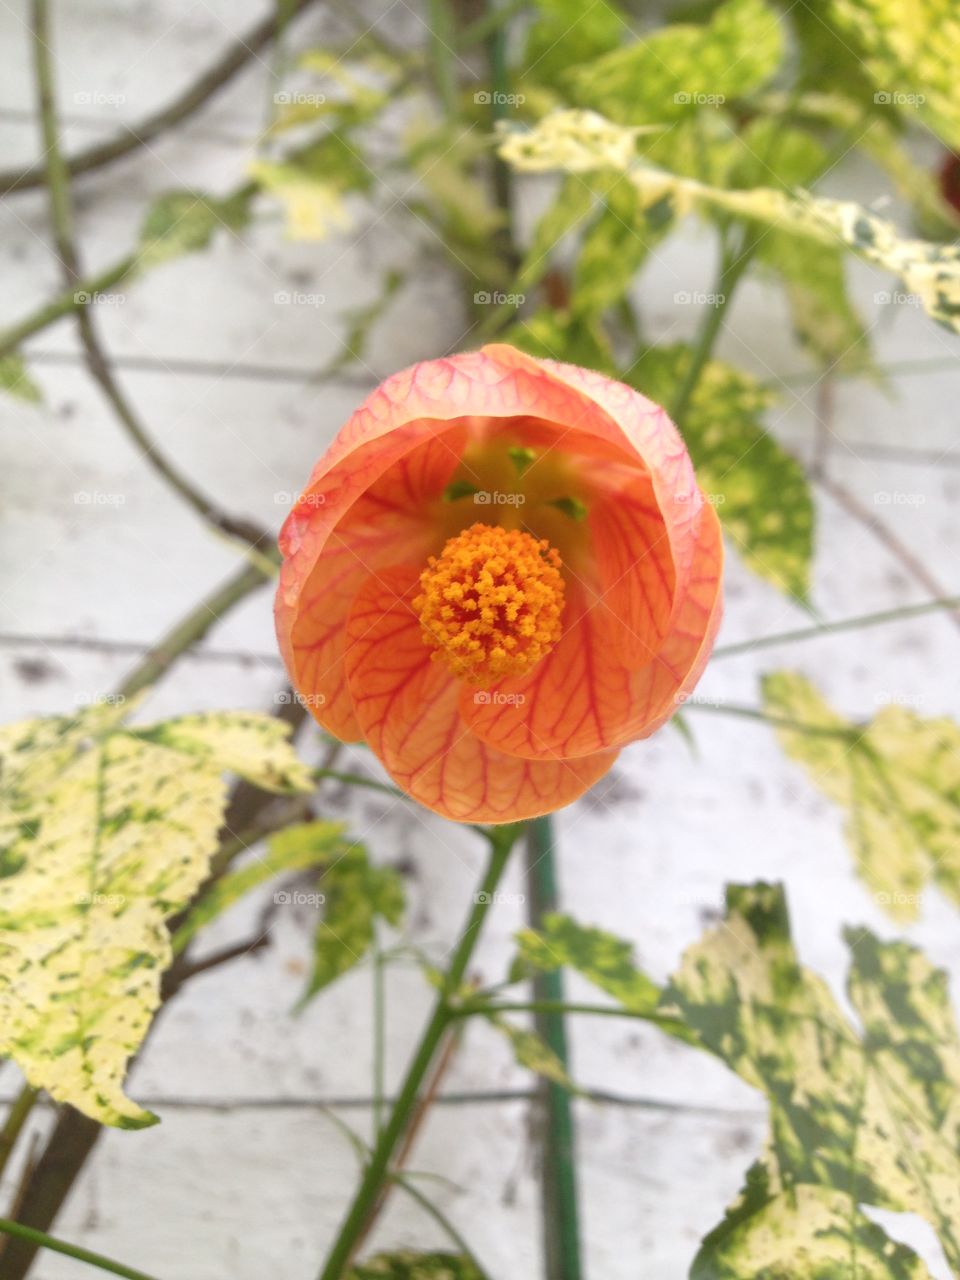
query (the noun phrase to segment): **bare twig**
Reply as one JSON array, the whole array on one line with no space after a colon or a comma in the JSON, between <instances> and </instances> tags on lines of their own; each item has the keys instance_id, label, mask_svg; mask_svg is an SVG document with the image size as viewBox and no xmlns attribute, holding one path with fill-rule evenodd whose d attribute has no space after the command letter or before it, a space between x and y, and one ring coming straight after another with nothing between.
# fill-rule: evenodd
<instances>
[{"instance_id":1,"label":"bare twig","mask_svg":"<svg viewBox=\"0 0 960 1280\"><path fill-rule=\"evenodd\" d=\"M129 126L115 137L92 146L64 161L67 174L72 177L101 168L150 143L191 116L224 87L277 35L288 20L315 0L289 0L285 6L272 5L266 17L237 39L226 52L172 102L134 126ZM0 196L42 186L46 180L47 168L45 163L39 162L27 168L0 172Z\"/></svg>"}]
</instances>

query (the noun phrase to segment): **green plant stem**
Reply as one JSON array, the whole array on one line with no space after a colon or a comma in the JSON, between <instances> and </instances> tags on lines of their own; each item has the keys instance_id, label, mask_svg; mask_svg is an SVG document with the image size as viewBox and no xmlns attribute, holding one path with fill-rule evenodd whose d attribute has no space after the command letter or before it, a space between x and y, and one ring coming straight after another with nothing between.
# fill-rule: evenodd
<instances>
[{"instance_id":1,"label":"green plant stem","mask_svg":"<svg viewBox=\"0 0 960 1280\"><path fill-rule=\"evenodd\" d=\"M447 1235L459 1253L469 1261L480 1275L486 1280L485 1275L480 1266L468 1243L448 1217L422 1192L415 1185L408 1175L399 1173L394 1175L393 1179L440 1227Z\"/></svg>"},{"instance_id":2,"label":"green plant stem","mask_svg":"<svg viewBox=\"0 0 960 1280\"><path fill-rule=\"evenodd\" d=\"M857 742L863 736L863 729L811 724L769 714L761 708L746 706L730 703L720 703L696 702L691 700L684 704L684 710L697 710L746 718L765 723L773 728L803 733L809 735L843 739L852 742Z\"/></svg>"},{"instance_id":3,"label":"green plant stem","mask_svg":"<svg viewBox=\"0 0 960 1280\"><path fill-rule=\"evenodd\" d=\"M467 1003L456 1011L457 1016L463 1017L478 1016L494 1017L506 1013L523 1013L596 1016L632 1018L671 1028L680 1026L676 1019L654 1013L643 1012L622 1006L568 1002L562 999L536 999L531 1001L508 1001L489 1004Z\"/></svg>"},{"instance_id":4,"label":"green plant stem","mask_svg":"<svg viewBox=\"0 0 960 1280\"><path fill-rule=\"evenodd\" d=\"M546 1280L579 1280L582 1273L575 1149L575 1131L569 1090L553 1082L542 1079L538 1090L543 1104L544 1128L542 1155L543 1235ZM526 843L528 902L528 919L532 928L539 928L544 915L559 908L552 819L548 816L532 820L528 826ZM569 1059L565 1019L564 982L560 968L533 976L534 1001L530 1002L537 1032L567 1070Z\"/></svg>"},{"instance_id":5,"label":"green plant stem","mask_svg":"<svg viewBox=\"0 0 960 1280\"><path fill-rule=\"evenodd\" d=\"M900 621L939 611L960 608L960 596L953 596L851 617L831 622L827 622L717 647L713 652L711 660L745 654L761 649Z\"/></svg>"},{"instance_id":6,"label":"green plant stem","mask_svg":"<svg viewBox=\"0 0 960 1280\"><path fill-rule=\"evenodd\" d=\"M386 1089L385 1079L386 1069L386 1047L385 1042L386 1020L385 991L385 963L375 921L372 952L373 1039L373 1093L374 1101L372 1111L375 1137L379 1138L382 1131Z\"/></svg>"},{"instance_id":7,"label":"green plant stem","mask_svg":"<svg viewBox=\"0 0 960 1280\"><path fill-rule=\"evenodd\" d=\"M146 1273L123 1265L99 1254L51 1237L45 1233L4 1218L0 1218L0 1232L29 1242L35 1245L63 1254L117 1276L124 1277L128 1280L156 1280Z\"/></svg>"},{"instance_id":8,"label":"green plant stem","mask_svg":"<svg viewBox=\"0 0 960 1280\"><path fill-rule=\"evenodd\" d=\"M1 1178L20 1134L39 1096L40 1091L25 1083L9 1108L0 1134L0 1176Z\"/></svg>"},{"instance_id":9,"label":"green plant stem","mask_svg":"<svg viewBox=\"0 0 960 1280\"><path fill-rule=\"evenodd\" d=\"M124 430L154 470L215 531L240 542L265 574L269 574L280 560L269 531L224 512L194 485L191 480L166 458L151 439L111 371L97 334L90 308L82 305L74 312L88 370L101 389ZM54 239L67 287L78 287L81 271L74 230L69 173L62 152L58 124L50 53L51 37L47 0L33 0L31 8L35 70L47 176L47 185Z\"/></svg>"},{"instance_id":10,"label":"green plant stem","mask_svg":"<svg viewBox=\"0 0 960 1280\"><path fill-rule=\"evenodd\" d=\"M78 310L86 304L78 300L78 293L83 292L89 295L108 292L132 273L138 264L138 255L132 253L122 258L100 273L81 282L76 289L68 289L42 306L34 313L0 334L0 358L11 354L21 343L65 316Z\"/></svg>"},{"instance_id":11,"label":"green plant stem","mask_svg":"<svg viewBox=\"0 0 960 1280\"><path fill-rule=\"evenodd\" d=\"M422 1088L440 1045L454 1020L451 999L463 981L483 924L518 833L518 827L498 828L493 835L487 864L431 1016L425 1028L389 1117L376 1143L360 1184L320 1275L320 1280L340 1280L351 1260L356 1242L362 1236L390 1175L390 1163L415 1111Z\"/></svg>"},{"instance_id":12,"label":"green plant stem","mask_svg":"<svg viewBox=\"0 0 960 1280\"><path fill-rule=\"evenodd\" d=\"M762 237L762 232L753 228L746 228L735 250L730 250L728 242L724 242L721 253L721 263L714 289L719 301L706 312L700 327L687 371L669 408L670 417L681 426L702 373L711 356L727 310L737 286L750 264Z\"/></svg>"},{"instance_id":13,"label":"green plant stem","mask_svg":"<svg viewBox=\"0 0 960 1280\"><path fill-rule=\"evenodd\" d=\"M158 681L187 650L204 638L223 615L270 580L255 564L247 563L211 594L203 599L152 647L129 673L117 690L118 695L129 698Z\"/></svg>"},{"instance_id":14,"label":"green plant stem","mask_svg":"<svg viewBox=\"0 0 960 1280\"><path fill-rule=\"evenodd\" d=\"M455 55L455 30L448 0L430 0L429 9L430 46L435 86L445 112L450 117L455 117L458 112L457 79L452 60Z\"/></svg>"}]
</instances>

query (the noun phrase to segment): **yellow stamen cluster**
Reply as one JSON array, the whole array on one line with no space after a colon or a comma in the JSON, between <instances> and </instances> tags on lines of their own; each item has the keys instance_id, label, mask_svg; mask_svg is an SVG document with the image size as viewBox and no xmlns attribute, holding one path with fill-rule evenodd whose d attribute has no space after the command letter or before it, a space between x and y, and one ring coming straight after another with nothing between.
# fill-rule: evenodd
<instances>
[{"instance_id":1,"label":"yellow stamen cluster","mask_svg":"<svg viewBox=\"0 0 960 1280\"><path fill-rule=\"evenodd\" d=\"M538 540L525 531L475 524L447 541L439 557L431 557L420 577L421 592L412 603L420 619L424 643L435 649L434 659L443 658L455 674L477 685L528 672L548 653L561 636L564 587L558 552L545 540Z\"/></svg>"}]
</instances>

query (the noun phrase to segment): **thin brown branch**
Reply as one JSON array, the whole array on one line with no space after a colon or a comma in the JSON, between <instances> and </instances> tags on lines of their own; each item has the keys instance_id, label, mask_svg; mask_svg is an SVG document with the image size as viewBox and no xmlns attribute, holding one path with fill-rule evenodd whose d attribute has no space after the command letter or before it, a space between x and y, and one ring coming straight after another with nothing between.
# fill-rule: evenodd
<instances>
[{"instance_id":1,"label":"thin brown branch","mask_svg":"<svg viewBox=\"0 0 960 1280\"><path fill-rule=\"evenodd\" d=\"M168 105L105 142L98 143L65 160L66 173L71 177L97 170L149 144L194 114L224 87L274 39L292 17L312 4L316 0L289 0L286 5L272 4L266 17L241 36L201 75ZM0 196L42 186L46 181L47 165L39 162L25 169L13 169L0 172Z\"/></svg>"}]
</instances>

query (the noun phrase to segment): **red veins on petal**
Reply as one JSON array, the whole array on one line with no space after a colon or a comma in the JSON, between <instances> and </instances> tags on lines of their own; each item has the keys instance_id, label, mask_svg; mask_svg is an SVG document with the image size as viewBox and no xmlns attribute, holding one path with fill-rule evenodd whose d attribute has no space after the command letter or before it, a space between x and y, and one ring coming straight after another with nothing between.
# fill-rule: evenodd
<instances>
[{"instance_id":1,"label":"red veins on petal","mask_svg":"<svg viewBox=\"0 0 960 1280\"><path fill-rule=\"evenodd\" d=\"M431 661L431 652L422 642L420 623L410 604L420 584L418 567L397 568L367 582L356 599L349 619L345 668L360 725L369 744L400 787L425 806L449 818L461 821L508 822L551 812L578 797L608 771L618 752L603 752L581 761L533 761L505 755L485 745L472 733L459 712L458 698L460 684L443 664Z\"/></svg>"},{"instance_id":2,"label":"red veins on petal","mask_svg":"<svg viewBox=\"0 0 960 1280\"><path fill-rule=\"evenodd\" d=\"M662 409L630 389L593 372L495 346L415 366L390 378L357 410L318 465L280 537L285 558L276 604L278 636L292 681L318 720L340 739L365 738L400 787L426 806L457 821L510 821L550 811L576 798L607 772L621 746L660 727L694 686L709 656L720 618L722 549L716 513L702 500L683 441ZM481 532L499 526L529 533L561 564L564 583L561 625L530 669L484 689L437 656L412 605L425 567L462 531L479 526L476 545L492 547L494 580L523 582L521 549L534 543ZM444 635L500 597L492 586L464 605L461 584L447 614L441 596L432 604ZM490 476L513 490L502 506L470 492L485 489ZM494 635L528 612L512 608L495 619ZM525 463L514 472L507 456L518 449ZM512 570L501 555L520 557Z\"/></svg>"}]
</instances>

